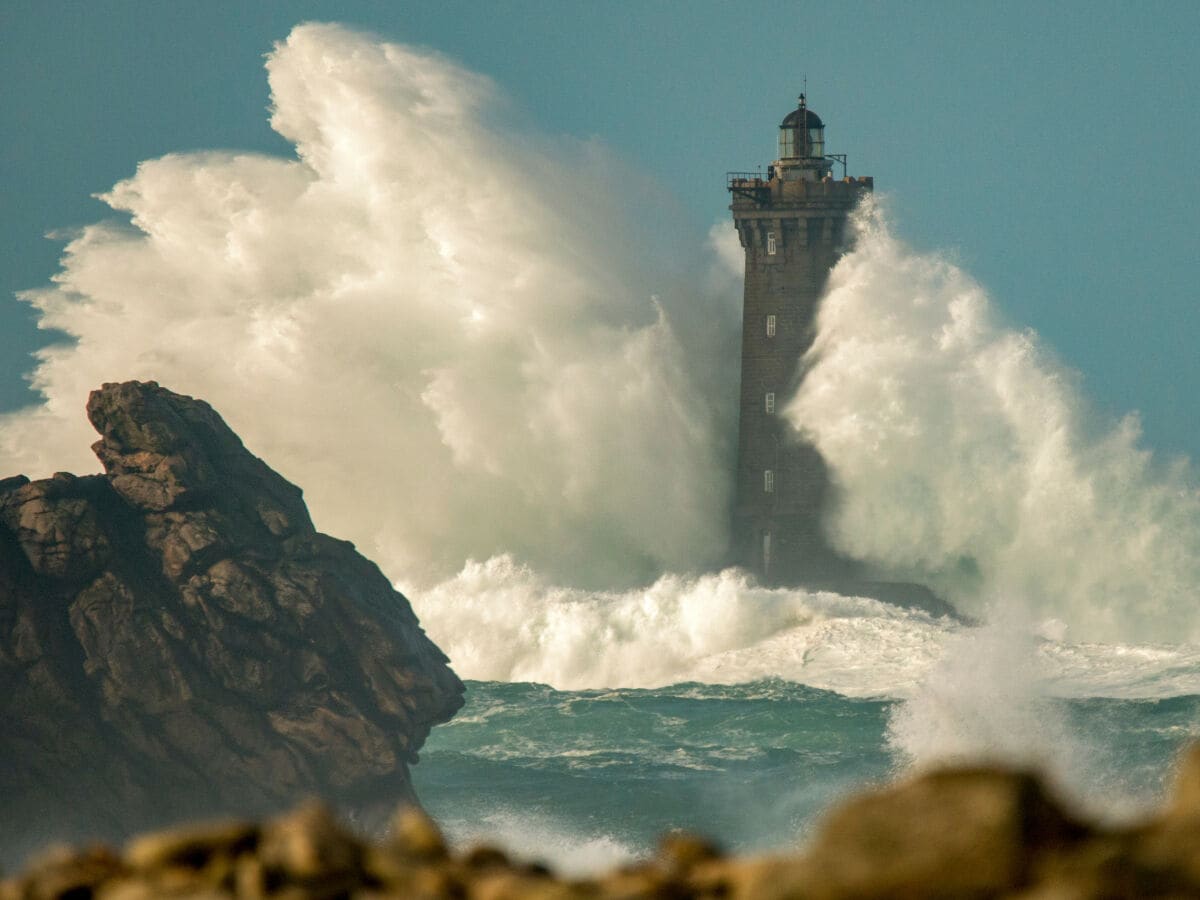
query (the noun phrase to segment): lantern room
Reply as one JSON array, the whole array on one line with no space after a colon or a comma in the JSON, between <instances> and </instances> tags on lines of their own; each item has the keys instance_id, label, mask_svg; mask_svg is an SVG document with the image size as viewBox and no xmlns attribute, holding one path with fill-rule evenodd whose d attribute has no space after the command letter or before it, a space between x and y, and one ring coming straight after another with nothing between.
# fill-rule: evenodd
<instances>
[{"instance_id":1,"label":"lantern room","mask_svg":"<svg viewBox=\"0 0 1200 900\"><path fill-rule=\"evenodd\" d=\"M780 126L779 149L780 160L810 159L824 157L824 126L819 116L807 108L805 94L800 94L798 108L787 115Z\"/></svg>"}]
</instances>

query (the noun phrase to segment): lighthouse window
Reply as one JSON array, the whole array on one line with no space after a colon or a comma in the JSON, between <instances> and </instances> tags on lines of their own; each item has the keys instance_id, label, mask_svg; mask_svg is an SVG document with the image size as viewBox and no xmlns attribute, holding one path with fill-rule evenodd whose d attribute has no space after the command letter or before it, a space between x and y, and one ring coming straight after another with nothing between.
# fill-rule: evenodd
<instances>
[{"instance_id":1,"label":"lighthouse window","mask_svg":"<svg viewBox=\"0 0 1200 900\"><path fill-rule=\"evenodd\" d=\"M767 232L767 255L776 255L776 238L774 232Z\"/></svg>"},{"instance_id":2,"label":"lighthouse window","mask_svg":"<svg viewBox=\"0 0 1200 900\"><path fill-rule=\"evenodd\" d=\"M762 545L763 565L764 570L769 569L771 560L771 533L765 530L762 534L763 547Z\"/></svg>"},{"instance_id":3,"label":"lighthouse window","mask_svg":"<svg viewBox=\"0 0 1200 900\"><path fill-rule=\"evenodd\" d=\"M775 395L772 391L765 394L765 412L768 414L774 414L775 410Z\"/></svg>"},{"instance_id":4,"label":"lighthouse window","mask_svg":"<svg viewBox=\"0 0 1200 900\"><path fill-rule=\"evenodd\" d=\"M776 315L768 315L766 318L766 335L769 337L774 337L776 333Z\"/></svg>"},{"instance_id":5,"label":"lighthouse window","mask_svg":"<svg viewBox=\"0 0 1200 900\"><path fill-rule=\"evenodd\" d=\"M767 469L763 472L764 478L764 493L773 493L775 484L774 474L773 470Z\"/></svg>"},{"instance_id":6,"label":"lighthouse window","mask_svg":"<svg viewBox=\"0 0 1200 900\"><path fill-rule=\"evenodd\" d=\"M811 157L824 157L824 149L823 128L808 128L808 140L809 152L807 155Z\"/></svg>"},{"instance_id":7,"label":"lighthouse window","mask_svg":"<svg viewBox=\"0 0 1200 900\"><path fill-rule=\"evenodd\" d=\"M796 145L796 141L797 129L789 128L782 128L780 132L780 154L781 158L793 158L797 156Z\"/></svg>"}]
</instances>

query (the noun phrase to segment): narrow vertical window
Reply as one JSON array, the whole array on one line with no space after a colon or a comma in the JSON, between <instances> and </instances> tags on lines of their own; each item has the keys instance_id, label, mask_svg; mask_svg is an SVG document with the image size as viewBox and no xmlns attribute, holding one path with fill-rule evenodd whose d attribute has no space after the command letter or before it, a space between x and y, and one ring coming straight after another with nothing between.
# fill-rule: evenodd
<instances>
[{"instance_id":1,"label":"narrow vertical window","mask_svg":"<svg viewBox=\"0 0 1200 900\"><path fill-rule=\"evenodd\" d=\"M768 232L766 237L767 239L767 255L776 255L776 238L774 232Z\"/></svg>"},{"instance_id":2,"label":"narrow vertical window","mask_svg":"<svg viewBox=\"0 0 1200 900\"><path fill-rule=\"evenodd\" d=\"M762 534L762 555L764 572L769 571L771 560L771 533L765 530Z\"/></svg>"},{"instance_id":3,"label":"narrow vertical window","mask_svg":"<svg viewBox=\"0 0 1200 900\"><path fill-rule=\"evenodd\" d=\"M767 392L765 395L765 412L768 414L775 414L775 396L774 392Z\"/></svg>"},{"instance_id":4,"label":"narrow vertical window","mask_svg":"<svg viewBox=\"0 0 1200 900\"><path fill-rule=\"evenodd\" d=\"M774 337L776 333L776 315L768 315L766 318L766 335L769 337Z\"/></svg>"},{"instance_id":5,"label":"narrow vertical window","mask_svg":"<svg viewBox=\"0 0 1200 900\"><path fill-rule=\"evenodd\" d=\"M764 478L764 493L774 493L774 472L770 469L766 469L763 474Z\"/></svg>"}]
</instances>

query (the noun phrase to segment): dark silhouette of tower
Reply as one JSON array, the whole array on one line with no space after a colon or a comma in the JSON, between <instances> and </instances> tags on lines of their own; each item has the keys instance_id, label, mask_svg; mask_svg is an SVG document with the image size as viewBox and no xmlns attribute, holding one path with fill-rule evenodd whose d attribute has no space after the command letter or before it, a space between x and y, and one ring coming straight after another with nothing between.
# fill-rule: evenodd
<instances>
[{"instance_id":1,"label":"dark silhouette of tower","mask_svg":"<svg viewBox=\"0 0 1200 900\"><path fill-rule=\"evenodd\" d=\"M872 177L845 178L845 156L825 153L823 123L800 95L798 107L784 118L779 131L779 158L762 173L729 173L727 182L734 221L745 253L745 271L738 454L733 522L733 551L735 562L755 572L765 583L828 585L858 577L855 567L829 549L819 528L822 510L828 500L828 477L820 455L781 418L783 404L792 396L802 377L801 358L813 342L817 306L831 269L846 249L848 216L864 194L873 190ZM839 162L844 176L836 181L831 170Z\"/></svg>"}]
</instances>

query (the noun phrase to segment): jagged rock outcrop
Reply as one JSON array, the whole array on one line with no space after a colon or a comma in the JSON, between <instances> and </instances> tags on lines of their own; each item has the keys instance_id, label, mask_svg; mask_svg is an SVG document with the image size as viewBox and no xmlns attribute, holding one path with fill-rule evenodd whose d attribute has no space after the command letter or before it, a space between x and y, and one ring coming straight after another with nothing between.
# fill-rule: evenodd
<instances>
[{"instance_id":1,"label":"jagged rock outcrop","mask_svg":"<svg viewBox=\"0 0 1200 900\"><path fill-rule=\"evenodd\" d=\"M263 812L313 792L356 807L413 798L407 771L432 726L447 719L461 706L463 687L436 646L423 633L408 603L352 544L315 532L299 490L250 453L210 405L147 383L107 384L90 396L86 412L102 438L93 447L107 474L81 477L63 473L35 482L21 476L0 480L0 846L11 852L50 837L119 836L128 829L219 810Z\"/></svg>"}]
</instances>

